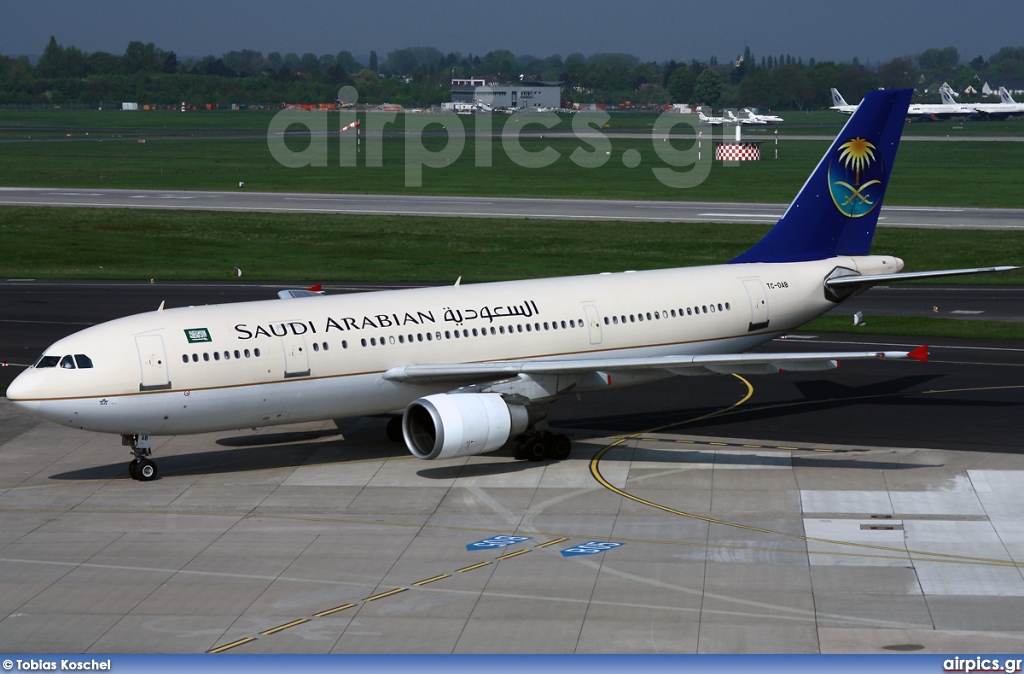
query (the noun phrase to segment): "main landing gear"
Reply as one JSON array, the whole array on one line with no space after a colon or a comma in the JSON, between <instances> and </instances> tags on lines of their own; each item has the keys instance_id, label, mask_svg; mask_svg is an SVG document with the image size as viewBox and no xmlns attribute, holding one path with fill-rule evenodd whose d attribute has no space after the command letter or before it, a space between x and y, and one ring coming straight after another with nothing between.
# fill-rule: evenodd
<instances>
[{"instance_id":1,"label":"main landing gear","mask_svg":"<svg viewBox=\"0 0 1024 674\"><path fill-rule=\"evenodd\" d=\"M150 436L146 434L138 434L134 435L122 435L122 445L129 446L135 458L128 464L128 471L131 478L140 481L151 481L155 479L158 473L156 464L149 457L151 453L151 443Z\"/></svg>"},{"instance_id":2,"label":"main landing gear","mask_svg":"<svg viewBox=\"0 0 1024 674\"><path fill-rule=\"evenodd\" d=\"M571 450L571 442L567 436L560 434L554 434L548 431L538 431L531 434L518 436L513 442L514 458L518 460L541 461L547 459L561 461L569 457Z\"/></svg>"}]
</instances>

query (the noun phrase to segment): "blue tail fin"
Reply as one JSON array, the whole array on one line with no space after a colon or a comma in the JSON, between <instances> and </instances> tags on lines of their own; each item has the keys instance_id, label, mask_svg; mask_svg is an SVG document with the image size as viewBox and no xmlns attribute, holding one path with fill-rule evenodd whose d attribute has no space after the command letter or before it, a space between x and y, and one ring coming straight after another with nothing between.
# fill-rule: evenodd
<instances>
[{"instance_id":1,"label":"blue tail fin","mask_svg":"<svg viewBox=\"0 0 1024 674\"><path fill-rule=\"evenodd\" d=\"M839 255L868 255L913 90L883 90L868 93L819 163L783 216L761 241L729 263L768 262L791 262L825 259Z\"/></svg>"}]
</instances>

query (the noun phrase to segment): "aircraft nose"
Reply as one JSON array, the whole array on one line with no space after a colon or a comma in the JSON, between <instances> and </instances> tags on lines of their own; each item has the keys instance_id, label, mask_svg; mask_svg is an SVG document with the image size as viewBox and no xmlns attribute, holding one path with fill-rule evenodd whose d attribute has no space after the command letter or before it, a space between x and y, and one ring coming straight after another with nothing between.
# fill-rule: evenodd
<instances>
[{"instance_id":1,"label":"aircraft nose","mask_svg":"<svg viewBox=\"0 0 1024 674\"><path fill-rule=\"evenodd\" d=\"M33 387L31 370L27 370L16 377L14 381L8 386L6 396L10 402L14 403L17 407L30 412L39 408L39 402L31 400Z\"/></svg>"}]
</instances>

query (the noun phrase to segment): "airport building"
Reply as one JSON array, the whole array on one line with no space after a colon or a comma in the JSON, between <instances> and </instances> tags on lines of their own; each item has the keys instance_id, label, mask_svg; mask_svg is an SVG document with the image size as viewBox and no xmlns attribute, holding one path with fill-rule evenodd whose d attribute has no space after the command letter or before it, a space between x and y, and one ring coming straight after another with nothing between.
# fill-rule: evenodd
<instances>
[{"instance_id":1,"label":"airport building","mask_svg":"<svg viewBox=\"0 0 1024 674\"><path fill-rule=\"evenodd\" d=\"M533 82L521 85L496 85L488 86L478 85L479 80L474 80L472 85L466 84L467 80L452 80L451 99L453 104L473 105L482 103L493 109L513 109L546 108L555 109L561 107L561 82Z\"/></svg>"}]
</instances>

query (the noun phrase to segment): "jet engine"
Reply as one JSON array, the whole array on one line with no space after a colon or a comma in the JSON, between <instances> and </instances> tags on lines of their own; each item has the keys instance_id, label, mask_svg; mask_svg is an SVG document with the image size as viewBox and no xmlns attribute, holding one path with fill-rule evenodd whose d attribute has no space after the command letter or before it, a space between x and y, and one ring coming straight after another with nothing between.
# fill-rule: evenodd
<instances>
[{"instance_id":1,"label":"jet engine","mask_svg":"<svg viewBox=\"0 0 1024 674\"><path fill-rule=\"evenodd\" d=\"M408 404L402 419L402 429L405 443L415 457L422 459L442 459L479 454L499 448L512 437L524 432L530 425L530 414L525 406L506 403L501 395L490 393L432 394Z\"/></svg>"}]
</instances>

